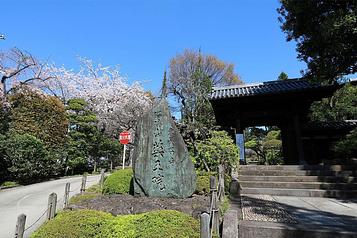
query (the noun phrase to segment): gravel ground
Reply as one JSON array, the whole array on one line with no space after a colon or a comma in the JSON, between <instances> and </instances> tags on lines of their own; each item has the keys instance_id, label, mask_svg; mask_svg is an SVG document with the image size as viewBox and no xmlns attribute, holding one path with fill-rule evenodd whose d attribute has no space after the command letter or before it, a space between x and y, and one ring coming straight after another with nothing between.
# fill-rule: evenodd
<instances>
[{"instance_id":1,"label":"gravel ground","mask_svg":"<svg viewBox=\"0 0 357 238\"><path fill-rule=\"evenodd\" d=\"M291 214L282 206L275 202L271 196L261 195L253 198L249 197L241 196L242 204L243 220L258 221L278 222L283 223L298 223L297 219Z\"/></svg>"},{"instance_id":2,"label":"gravel ground","mask_svg":"<svg viewBox=\"0 0 357 238\"><path fill-rule=\"evenodd\" d=\"M77 204L73 204L69 206L69 209L90 209L99 210L103 211L108 212L114 215L127 214L134 214L146 212L154 210L177 210L196 217L203 211L208 211L209 207L209 197L205 196L198 195L194 195L190 198L183 199L165 198L134 197L134 196L123 194L119 194L115 195L102 195L90 200L82 201Z\"/></svg>"}]
</instances>

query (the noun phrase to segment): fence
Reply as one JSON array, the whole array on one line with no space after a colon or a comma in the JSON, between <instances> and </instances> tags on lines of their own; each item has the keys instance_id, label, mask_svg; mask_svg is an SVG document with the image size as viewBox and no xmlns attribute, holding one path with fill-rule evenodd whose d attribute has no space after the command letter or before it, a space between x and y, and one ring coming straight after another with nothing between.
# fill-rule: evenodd
<instances>
[{"instance_id":1,"label":"fence","mask_svg":"<svg viewBox=\"0 0 357 238\"><path fill-rule=\"evenodd\" d=\"M224 186L224 167L221 165L219 165L218 170L218 186L217 188L216 177L212 176L210 178L210 208L208 212L209 213L203 212L200 217L200 238L211 238L215 233L219 238L220 234L220 230L219 228L220 224L219 203L223 201L225 193Z\"/></svg>"},{"instance_id":2,"label":"fence","mask_svg":"<svg viewBox=\"0 0 357 238\"><path fill-rule=\"evenodd\" d=\"M58 200L57 198L57 194L55 193L51 193L48 198L48 205L47 207L38 218L32 224L25 228L26 222L26 215L21 213L18 217L16 225L14 237L17 238L22 238L24 237L24 233L34 226L36 224L46 215L46 221L53 219L56 213L56 209L59 204L63 203L63 208L67 208L69 204L69 201L70 193L77 191L78 191L79 188L81 193L83 193L84 192L86 188L87 176L85 173L82 177L82 181L80 186L73 190L70 190L70 182L66 183L65 188L65 192L64 197ZM102 175L103 177L104 175L104 170L101 171Z\"/></svg>"},{"instance_id":3,"label":"fence","mask_svg":"<svg viewBox=\"0 0 357 238\"><path fill-rule=\"evenodd\" d=\"M212 176L210 178L210 208L208 213L204 212L200 215L200 238L211 238L214 233L219 237L220 216L218 206L219 208L219 203L223 201L224 196L225 192L224 187L224 168L220 164L219 168L218 179L218 186L217 188L216 177ZM48 198L48 205L39 218L25 229L26 221L26 214L19 214L17 222L14 237L17 238L24 238L24 233L40 221L43 216L47 214L46 221L53 219L56 213L57 205L63 202L63 208L67 208L69 204L69 197L70 193L80 189L80 193L85 192L87 179L87 175L85 173L82 177L82 181L80 186L75 189L71 191L69 181L65 186L65 192L64 197L57 201L57 193L51 193ZM100 186L102 187L104 182L104 169L101 172Z\"/></svg>"}]
</instances>

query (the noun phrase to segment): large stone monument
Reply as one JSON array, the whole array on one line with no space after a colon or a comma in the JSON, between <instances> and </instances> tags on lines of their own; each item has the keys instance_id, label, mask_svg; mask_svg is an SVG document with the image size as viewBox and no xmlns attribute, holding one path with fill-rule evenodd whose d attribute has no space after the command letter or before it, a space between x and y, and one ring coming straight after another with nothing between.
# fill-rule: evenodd
<instances>
[{"instance_id":1,"label":"large stone monument","mask_svg":"<svg viewBox=\"0 0 357 238\"><path fill-rule=\"evenodd\" d=\"M194 167L183 139L175 125L170 113L166 100L163 97L153 108L140 119L137 125L134 144L133 164L134 176L134 192L136 196L169 197L184 198L192 195L196 186L196 175Z\"/></svg>"}]
</instances>

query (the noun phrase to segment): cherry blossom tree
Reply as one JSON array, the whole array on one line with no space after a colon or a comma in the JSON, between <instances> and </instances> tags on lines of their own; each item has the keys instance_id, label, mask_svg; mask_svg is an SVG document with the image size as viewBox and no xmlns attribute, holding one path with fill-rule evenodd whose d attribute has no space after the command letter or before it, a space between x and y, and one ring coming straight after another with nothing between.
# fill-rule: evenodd
<instances>
[{"instance_id":1,"label":"cherry blossom tree","mask_svg":"<svg viewBox=\"0 0 357 238\"><path fill-rule=\"evenodd\" d=\"M119 130L128 130L134 128L137 120L153 103L153 99L150 93L146 92L139 82L129 84L127 79L120 74L119 66L110 67L99 64L94 64L91 60L84 58L79 58L81 69L77 72L45 62L42 62L33 57L30 53L14 48L7 52L0 52L0 102L6 110L7 104L7 96L17 87L22 86L58 97L65 104L70 98L81 98L87 101L97 117L99 129L111 136L117 135Z\"/></svg>"},{"instance_id":2,"label":"cherry blossom tree","mask_svg":"<svg viewBox=\"0 0 357 238\"><path fill-rule=\"evenodd\" d=\"M41 81L43 82L49 79L49 74L44 73L46 63L41 63L30 54L17 48L14 48L7 52L0 52L0 92L1 102L5 110L7 106L7 97L10 92L20 85L24 85L29 86L37 81Z\"/></svg>"},{"instance_id":3,"label":"cherry blossom tree","mask_svg":"<svg viewBox=\"0 0 357 238\"><path fill-rule=\"evenodd\" d=\"M81 67L78 73L63 67L57 67L54 65L48 65L46 71L49 75L50 79L45 81L40 81L38 86L45 91L58 97L65 102L71 98L82 98L86 100L97 116L99 128L107 134L113 136L118 134L118 130L128 130L134 128L137 120L152 104L152 98L137 81L129 85L126 78L121 75L118 66L110 67L104 66L100 64L94 64L90 59L80 58Z\"/></svg>"}]
</instances>

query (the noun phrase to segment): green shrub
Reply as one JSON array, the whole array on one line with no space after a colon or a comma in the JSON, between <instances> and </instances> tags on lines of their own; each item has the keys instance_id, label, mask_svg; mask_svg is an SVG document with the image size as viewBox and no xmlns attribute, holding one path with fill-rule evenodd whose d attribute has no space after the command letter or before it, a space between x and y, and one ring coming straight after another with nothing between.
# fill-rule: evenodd
<instances>
[{"instance_id":1,"label":"green shrub","mask_svg":"<svg viewBox=\"0 0 357 238\"><path fill-rule=\"evenodd\" d=\"M79 194L75 196L72 197L69 202L71 204L77 204L83 201L85 201L90 200L99 196L101 195L97 193L85 193L83 194Z\"/></svg>"},{"instance_id":2,"label":"green shrub","mask_svg":"<svg viewBox=\"0 0 357 238\"><path fill-rule=\"evenodd\" d=\"M134 215L124 215L115 217L107 213L97 211L85 210L78 210L76 211L67 211L59 213L54 219L46 223L30 237L35 238L110 238L116 237L125 238L160 238L164 237L171 238L199 238L199 221L186 214L177 211L167 210L156 211Z\"/></svg>"},{"instance_id":3,"label":"green shrub","mask_svg":"<svg viewBox=\"0 0 357 238\"><path fill-rule=\"evenodd\" d=\"M215 175L214 173L210 172L198 172L197 174L196 185L196 189L195 193L198 194L205 195L210 193L210 176Z\"/></svg>"},{"instance_id":4,"label":"green shrub","mask_svg":"<svg viewBox=\"0 0 357 238\"><path fill-rule=\"evenodd\" d=\"M133 180L132 182L133 176L133 172L131 168L127 168L127 169L117 171L112 174L105 180L103 188L103 193L106 194L133 194Z\"/></svg>"},{"instance_id":5,"label":"green shrub","mask_svg":"<svg viewBox=\"0 0 357 238\"><path fill-rule=\"evenodd\" d=\"M17 182L13 181L7 181L3 182L0 186L2 188L7 188L19 186L19 184Z\"/></svg>"},{"instance_id":6,"label":"green shrub","mask_svg":"<svg viewBox=\"0 0 357 238\"><path fill-rule=\"evenodd\" d=\"M161 237L170 238L192 238L199 237L199 221L188 215L177 211L167 210L161 210L141 214L120 216L106 224L99 237L111 237L132 238L136 237L145 238L163 238Z\"/></svg>"},{"instance_id":7,"label":"green shrub","mask_svg":"<svg viewBox=\"0 0 357 238\"><path fill-rule=\"evenodd\" d=\"M146 238L158 238L165 237L170 238L199 237L199 222L195 219L188 215L181 212L169 210L164 210L160 211L156 211L142 214L135 223L136 225L137 237Z\"/></svg>"},{"instance_id":8,"label":"green shrub","mask_svg":"<svg viewBox=\"0 0 357 238\"><path fill-rule=\"evenodd\" d=\"M218 178L217 173L213 172L207 172L199 171L198 173L197 171L196 188L195 193L198 194L202 195L206 195L210 193L210 178L211 176L215 176L216 177L216 181L218 184ZM225 187L225 192L228 193L231 180L231 176L229 174L225 173L224 181Z\"/></svg>"},{"instance_id":9,"label":"green shrub","mask_svg":"<svg viewBox=\"0 0 357 238\"><path fill-rule=\"evenodd\" d=\"M101 227L113 218L111 214L99 211L89 210L79 210L75 211L68 211L60 212L54 219L49 221L39 228L36 232L32 234L31 238L89 238L96 237L99 233L101 231Z\"/></svg>"},{"instance_id":10,"label":"green shrub","mask_svg":"<svg viewBox=\"0 0 357 238\"><path fill-rule=\"evenodd\" d=\"M228 197L226 196L225 195L222 202L219 206L219 209L220 213L222 216L227 212L230 207L230 201Z\"/></svg>"},{"instance_id":11,"label":"green shrub","mask_svg":"<svg viewBox=\"0 0 357 238\"><path fill-rule=\"evenodd\" d=\"M21 134L9 134L9 138L5 141L1 141L2 145L0 147L5 148L4 154L4 158L7 162L9 167L7 169L11 175L14 180L21 182L29 182L32 180L37 180L49 177L53 174L53 168L56 167L57 162L48 156L48 152L45 147L41 140L31 135L27 134L19 135Z\"/></svg>"},{"instance_id":12,"label":"green shrub","mask_svg":"<svg viewBox=\"0 0 357 238\"><path fill-rule=\"evenodd\" d=\"M193 155L196 165L199 169L206 170L206 168L203 163L196 163L199 161L206 161L207 165L211 171L217 171L219 163L225 166L225 168L236 168L239 162L239 150L234 142L227 132L223 131L210 131L210 137L204 140L197 140L196 146L198 151L197 155Z\"/></svg>"}]
</instances>

